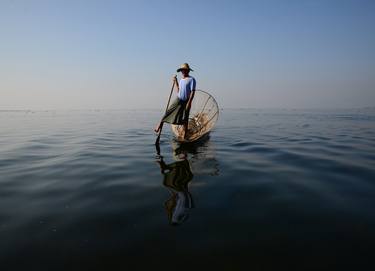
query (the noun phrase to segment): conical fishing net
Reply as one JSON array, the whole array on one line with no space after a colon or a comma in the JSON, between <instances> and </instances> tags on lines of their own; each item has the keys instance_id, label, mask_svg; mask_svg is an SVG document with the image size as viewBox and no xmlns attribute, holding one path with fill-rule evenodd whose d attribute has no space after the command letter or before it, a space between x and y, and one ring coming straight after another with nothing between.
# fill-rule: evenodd
<instances>
[{"instance_id":1,"label":"conical fishing net","mask_svg":"<svg viewBox=\"0 0 375 271\"><path fill-rule=\"evenodd\" d=\"M215 125L219 115L219 108L217 103L213 97L208 93L204 91L200 90L196 90L192 103L189 116L189 121L187 134L184 140L184 125L171 125L173 133L174 133L178 141L185 141L189 142L194 141L198 139L211 131Z\"/></svg>"}]
</instances>

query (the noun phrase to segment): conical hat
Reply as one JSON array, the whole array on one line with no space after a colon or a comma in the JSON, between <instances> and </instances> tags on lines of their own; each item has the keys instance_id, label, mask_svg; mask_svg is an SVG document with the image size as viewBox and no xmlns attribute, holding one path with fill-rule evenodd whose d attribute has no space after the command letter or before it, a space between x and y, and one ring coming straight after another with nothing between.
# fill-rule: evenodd
<instances>
[{"instance_id":1,"label":"conical hat","mask_svg":"<svg viewBox=\"0 0 375 271\"><path fill-rule=\"evenodd\" d=\"M177 72L180 72L182 70L186 70L193 71L190 67L188 63L184 63L181 65L180 66L177 70Z\"/></svg>"}]
</instances>

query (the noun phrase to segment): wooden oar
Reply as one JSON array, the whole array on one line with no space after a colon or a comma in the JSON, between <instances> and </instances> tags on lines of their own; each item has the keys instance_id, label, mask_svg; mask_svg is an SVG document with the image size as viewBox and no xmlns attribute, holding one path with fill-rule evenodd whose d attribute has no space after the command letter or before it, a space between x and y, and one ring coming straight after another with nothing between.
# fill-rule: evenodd
<instances>
[{"instance_id":1,"label":"wooden oar","mask_svg":"<svg viewBox=\"0 0 375 271\"><path fill-rule=\"evenodd\" d=\"M161 131L162 133L163 123L161 119L161 124L157 138L155 142L155 144L157 147L158 150L159 143L160 141ZM168 109L171 98L175 84L176 80L173 80L172 88L171 89L167 104L165 112L166 113ZM160 152L159 150L158 153Z\"/></svg>"}]
</instances>

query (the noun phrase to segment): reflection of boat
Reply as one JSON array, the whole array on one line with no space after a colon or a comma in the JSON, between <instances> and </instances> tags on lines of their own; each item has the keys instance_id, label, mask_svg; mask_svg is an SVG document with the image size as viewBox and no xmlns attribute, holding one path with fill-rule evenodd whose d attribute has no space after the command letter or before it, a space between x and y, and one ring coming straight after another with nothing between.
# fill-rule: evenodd
<instances>
[{"instance_id":1,"label":"reflection of boat","mask_svg":"<svg viewBox=\"0 0 375 271\"><path fill-rule=\"evenodd\" d=\"M219 108L217 103L213 96L206 92L201 90L196 90L192 103L189 116L188 130L184 139L184 125L171 125L174 134L177 141L184 142L193 142L201 138L206 135L212 130L215 125L219 115Z\"/></svg>"},{"instance_id":2,"label":"reflection of boat","mask_svg":"<svg viewBox=\"0 0 375 271\"><path fill-rule=\"evenodd\" d=\"M171 196L164 204L168 215L168 219L171 225L178 225L184 222L189 216L190 209L193 208L193 201L192 196L189 191L189 185L195 176L200 177L210 175L210 176L219 174L219 170L217 161L215 158L213 145L209 140L209 135L195 142L189 143L182 143L175 141L172 142L173 154L173 158L175 162L168 164L164 163L163 157L159 153L157 162L159 165L164 178L163 181L163 185L171 192Z\"/></svg>"},{"instance_id":3,"label":"reflection of boat","mask_svg":"<svg viewBox=\"0 0 375 271\"><path fill-rule=\"evenodd\" d=\"M172 147L175 154L182 153L180 152L190 154L191 158L189 159L192 170L196 176L208 175L213 176L219 174L219 167L218 162L215 157L216 157L215 149L214 147L214 143L209 140L209 135L207 135L197 141L189 143L183 143L176 141L172 141Z\"/></svg>"}]
</instances>

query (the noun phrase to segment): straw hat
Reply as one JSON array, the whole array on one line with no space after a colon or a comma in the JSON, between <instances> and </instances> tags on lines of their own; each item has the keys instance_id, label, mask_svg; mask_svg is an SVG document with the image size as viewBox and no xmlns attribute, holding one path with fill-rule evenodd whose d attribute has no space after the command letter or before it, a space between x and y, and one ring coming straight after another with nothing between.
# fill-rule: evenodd
<instances>
[{"instance_id":1,"label":"straw hat","mask_svg":"<svg viewBox=\"0 0 375 271\"><path fill-rule=\"evenodd\" d=\"M193 71L189 66L189 64L187 63L183 63L177 70L177 72L180 72L182 70L186 70Z\"/></svg>"}]
</instances>

